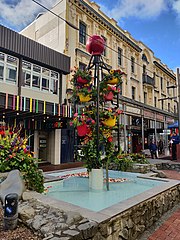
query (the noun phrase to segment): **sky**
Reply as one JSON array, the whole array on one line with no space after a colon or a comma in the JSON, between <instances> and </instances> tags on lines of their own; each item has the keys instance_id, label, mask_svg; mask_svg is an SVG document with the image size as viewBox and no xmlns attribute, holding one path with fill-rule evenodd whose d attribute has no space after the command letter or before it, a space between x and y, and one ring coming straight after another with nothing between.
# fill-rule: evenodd
<instances>
[{"instance_id":1,"label":"sky","mask_svg":"<svg viewBox=\"0 0 180 240\"><path fill-rule=\"evenodd\" d=\"M101 10L111 18L115 19L123 30L127 30L136 41L141 41L154 52L155 56L160 59L162 63L167 65L171 69L176 72L177 67L180 68L180 0L93 0L99 5ZM0 0L0 24L10 28L15 31L19 31L26 27L30 23L34 20L38 13L42 13L44 9L31 0ZM50 9L56 2L65 0L35 0Z\"/></svg>"}]
</instances>

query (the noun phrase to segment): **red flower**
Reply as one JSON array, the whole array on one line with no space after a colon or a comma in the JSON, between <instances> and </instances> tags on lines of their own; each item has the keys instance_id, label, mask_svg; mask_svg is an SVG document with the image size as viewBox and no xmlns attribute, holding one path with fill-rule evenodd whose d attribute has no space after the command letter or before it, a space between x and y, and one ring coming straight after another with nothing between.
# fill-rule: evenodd
<instances>
[{"instance_id":1,"label":"red flower","mask_svg":"<svg viewBox=\"0 0 180 240\"><path fill-rule=\"evenodd\" d=\"M113 137L108 137L107 141L108 139L108 142L112 142L113 141Z\"/></svg>"}]
</instances>

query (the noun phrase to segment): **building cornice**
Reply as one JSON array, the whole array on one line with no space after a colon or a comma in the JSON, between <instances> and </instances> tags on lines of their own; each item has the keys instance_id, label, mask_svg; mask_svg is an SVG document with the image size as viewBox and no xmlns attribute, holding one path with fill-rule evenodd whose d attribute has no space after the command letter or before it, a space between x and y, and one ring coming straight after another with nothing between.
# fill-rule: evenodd
<instances>
[{"instance_id":1,"label":"building cornice","mask_svg":"<svg viewBox=\"0 0 180 240\"><path fill-rule=\"evenodd\" d=\"M80 5L81 5L93 13L94 13L95 16L99 18L99 20L103 21L106 26L111 29L114 33L115 34L121 39L131 46L134 49L138 52L141 52L142 50L141 48L126 36L119 30L118 31L118 26L116 27L114 26L107 20L94 9L88 4L85 1L81 0L77 0L73 1L75 2Z\"/></svg>"},{"instance_id":2,"label":"building cornice","mask_svg":"<svg viewBox=\"0 0 180 240\"><path fill-rule=\"evenodd\" d=\"M159 63L156 61L152 62L154 63L154 65L160 69L170 77L174 80L176 80L176 76L174 75L163 66Z\"/></svg>"}]
</instances>

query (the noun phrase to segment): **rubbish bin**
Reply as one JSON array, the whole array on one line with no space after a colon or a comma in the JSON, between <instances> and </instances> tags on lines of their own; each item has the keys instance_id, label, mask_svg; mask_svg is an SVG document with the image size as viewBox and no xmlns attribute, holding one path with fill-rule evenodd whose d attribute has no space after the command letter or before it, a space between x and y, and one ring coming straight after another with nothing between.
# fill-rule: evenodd
<instances>
[{"instance_id":1,"label":"rubbish bin","mask_svg":"<svg viewBox=\"0 0 180 240\"><path fill-rule=\"evenodd\" d=\"M12 193L5 196L4 215L4 229L7 230L12 230L16 228L18 220L18 194L14 193Z\"/></svg>"}]
</instances>

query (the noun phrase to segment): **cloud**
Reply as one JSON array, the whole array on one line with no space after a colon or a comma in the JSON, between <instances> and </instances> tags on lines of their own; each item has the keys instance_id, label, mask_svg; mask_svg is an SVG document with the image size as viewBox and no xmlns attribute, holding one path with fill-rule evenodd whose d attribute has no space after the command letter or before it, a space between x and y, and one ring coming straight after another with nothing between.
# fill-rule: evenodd
<instances>
[{"instance_id":1,"label":"cloud","mask_svg":"<svg viewBox=\"0 0 180 240\"><path fill-rule=\"evenodd\" d=\"M20 30L21 29L34 20L38 13L45 11L43 9L43 8L38 5L34 2L30 0L14 0L8 1L4 0L0 0L0 9L1 15L0 17L2 22L6 22L7 26L8 25L14 26L17 30ZM53 6L57 1L58 0L40 0L42 1L37 1L48 8L52 8Z\"/></svg>"},{"instance_id":2,"label":"cloud","mask_svg":"<svg viewBox=\"0 0 180 240\"><path fill-rule=\"evenodd\" d=\"M121 20L121 18L136 17L140 19L156 17L160 15L162 11L163 11L167 10L168 6L168 1L166 0L118 0L113 8L110 10L103 5L102 6L102 10L106 12L108 15L109 16L117 20Z\"/></svg>"},{"instance_id":3,"label":"cloud","mask_svg":"<svg viewBox=\"0 0 180 240\"><path fill-rule=\"evenodd\" d=\"M172 9L177 13L180 18L180 0L171 0Z\"/></svg>"}]
</instances>

